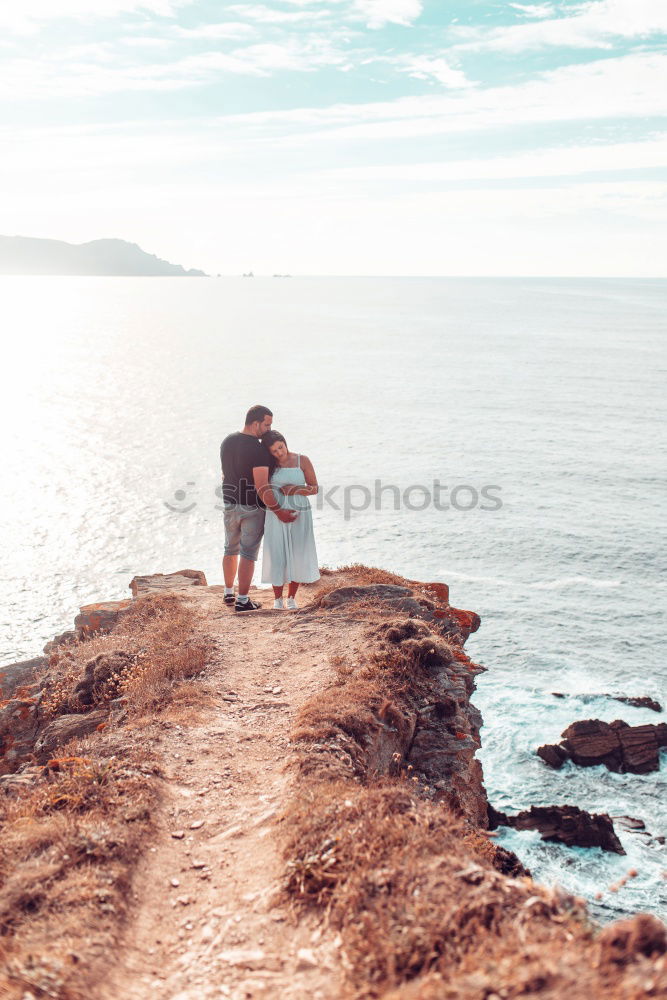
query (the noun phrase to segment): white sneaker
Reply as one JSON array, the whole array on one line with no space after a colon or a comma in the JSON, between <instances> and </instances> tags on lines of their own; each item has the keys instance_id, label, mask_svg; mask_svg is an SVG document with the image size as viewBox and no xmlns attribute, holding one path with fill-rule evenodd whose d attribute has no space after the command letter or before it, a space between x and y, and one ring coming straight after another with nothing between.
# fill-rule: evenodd
<instances>
[{"instance_id":1,"label":"white sneaker","mask_svg":"<svg viewBox=\"0 0 667 1000\"><path fill-rule=\"evenodd\" d=\"M288 610L296 610L298 607L295 598L292 598L288 597L287 600L287 604L286 606Z\"/></svg>"},{"instance_id":2,"label":"white sneaker","mask_svg":"<svg viewBox=\"0 0 667 1000\"><path fill-rule=\"evenodd\" d=\"M274 610L282 610L284 609L284 605L283 598L276 598L278 599L274 599L274 603L273 606Z\"/></svg>"}]
</instances>

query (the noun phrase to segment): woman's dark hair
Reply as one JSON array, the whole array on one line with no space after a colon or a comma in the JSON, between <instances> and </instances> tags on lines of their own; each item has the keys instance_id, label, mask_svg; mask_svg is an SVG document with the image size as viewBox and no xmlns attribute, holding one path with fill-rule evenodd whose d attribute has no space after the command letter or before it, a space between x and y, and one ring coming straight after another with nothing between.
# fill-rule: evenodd
<instances>
[{"instance_id":1,"label":"woman's dark hair","mask_svg":"<svg viewBox=\"0 0 667 1000\"><path fill-rule=\"evenodd\" d=\"M287 447L287 443L285 437L277 431L273 430L269 430L261 439L262 444L266 449L269 455L270 463L270 469L269 474L271 475L278 465L277 461L270 451L271 446L280 441Z\"/></svg>"},{"instance_id":2,"label":"woman's dark hair","mask_svg":"<svg viewBox=\"0 0 667 1000\"><path fill-rule=\"evenodd\" d=\"M287 443L285 438L282 434L275 430L270 430L262 437L261 441L265 448L269 449L278 441L282 442L287 449Z\"/></svg>"}]
</instances>

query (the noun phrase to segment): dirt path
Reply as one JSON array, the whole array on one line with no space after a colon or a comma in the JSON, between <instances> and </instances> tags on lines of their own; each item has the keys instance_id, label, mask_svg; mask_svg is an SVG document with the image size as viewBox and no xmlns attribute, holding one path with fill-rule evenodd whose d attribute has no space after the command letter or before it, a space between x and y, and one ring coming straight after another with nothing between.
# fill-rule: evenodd
<instances>
[{"instance_id":1,"label":"dirt path","mask_svg":"<svg viewBox=\"0 0 667 1000\"><path fill-rule=\"evenodd\" d=\"M145 736L161 762L165 778L163 809L158 819L158 837L140 868L136 896L136 913L114 974L100 988L100 1000L159 998L190 1000L229 997L240 1000L253 997L308 998L323 1000L339 996L338 942L312 920L296 920L277 898L282 869L274 833L290 777L283 771L289 752L289 734L294 714L306 698L329 682L329 656L358 637L325 617L266 611L240 616L223 604L221 587L194 587L186 596L201 611L201 629L214 638L215 652L201 682L202 703L199 708L174 709ZM272 604L264 590L258 595L265 608Z\"/></svg>"}]
</instances>

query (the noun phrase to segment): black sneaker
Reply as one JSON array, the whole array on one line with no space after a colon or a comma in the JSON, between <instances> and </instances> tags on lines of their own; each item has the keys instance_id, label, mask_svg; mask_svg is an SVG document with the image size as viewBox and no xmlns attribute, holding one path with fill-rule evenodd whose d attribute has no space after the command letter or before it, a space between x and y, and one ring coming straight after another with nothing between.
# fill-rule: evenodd
<instances>
[{"instance_id":1,"label":"black sneaker","mask_svg":"<svg viewBox=\"0 0 667 1000\"><path fill-rule=\"evenodd\" d=\"M244 602L239 601L237 597L234 606L234 610L237 612L247 612L261 609L261 605L255 602L250 599Z\"/></svg>"},{"instance_id":2,"label":"black sneaker","mask_svg":"<svg viewBox=\"0 0 667 1000\"><path fill-rule=\"evenodd\" d=\"M235 597L234 593L230 593L232 594L225 594L224 597L224 603L227 605L231 605L235 603Z\"/></svg>"}]
</instances>

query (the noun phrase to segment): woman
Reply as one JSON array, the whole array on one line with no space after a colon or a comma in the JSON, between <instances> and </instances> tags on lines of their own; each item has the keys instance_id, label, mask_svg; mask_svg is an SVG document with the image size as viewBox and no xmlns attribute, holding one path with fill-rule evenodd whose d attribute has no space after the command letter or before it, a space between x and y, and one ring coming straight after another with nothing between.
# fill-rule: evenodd
<instances>
[{"instance_id":1,"label":"woman","mask_svg":"<svg viewBox=\"0 0 667 1000\"><path fill-rule=\"evenodd\" d=\"M297 511L299 516L292 522L283 524L271 510L266 511L262 572L262 582L272 584L274 593L274 609L284 609L283 592L284 584L288 585L287 609L296 610L296 594L300 583L315 583L320 577L313 528L311 507L307 497L318 493L318 484L312 464L306 456L290 452L284 437L276 431L270 431L261 439L276 464L270 478L270 484L276 500L281 507Z\"/></svg>"}]
</instances>

